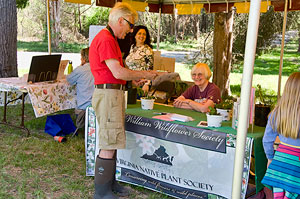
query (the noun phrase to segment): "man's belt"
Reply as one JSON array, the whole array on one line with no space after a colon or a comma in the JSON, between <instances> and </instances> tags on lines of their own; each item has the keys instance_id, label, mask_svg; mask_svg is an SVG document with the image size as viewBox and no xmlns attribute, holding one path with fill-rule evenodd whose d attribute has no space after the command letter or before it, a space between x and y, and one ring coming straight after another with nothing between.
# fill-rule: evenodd
<instances>
[{"instance_id":1,"label":"man's belt","mask_svg":"<svg viewBox=\"0 0 300 199\"><path fill-rule=\"evenodd\" d=\"M119 84L99 84L95 85L95 88L100 89L112 89L125 90L125 85Z\"/></svg>"}]
</instances>

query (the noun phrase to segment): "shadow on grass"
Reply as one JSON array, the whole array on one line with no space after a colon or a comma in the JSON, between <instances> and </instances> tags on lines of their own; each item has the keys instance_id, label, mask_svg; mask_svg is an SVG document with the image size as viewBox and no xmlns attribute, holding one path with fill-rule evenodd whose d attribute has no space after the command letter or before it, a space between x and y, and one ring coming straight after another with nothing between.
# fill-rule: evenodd
<instances>
[{"instance_id":1,"label":"shadow on grass","mask_svg":"<svg viewBox=\"0 0 300 199\"><path fill-rule=\"evenodd\" d=\"M92 198L94 191L94 181L93 177L87 177L85 173L86 164L85 157L85 141L83 137L79 136L72 138L68 137L67 142L61 143L54 141L52 136L44 133L44 128L46 120L46 116L38 118L35 117L31 104L25 104L25 125L31 131L31 135L27 138L25 133L18 129L4 125L0 125L0 138L1 142L0 149L0 170L1 174L0 181L0 198ZM142 188L132 185L133 191L129 197L122 197L123 199L136 198L146 198L150 199L161 198L167 199L172 197L170 197ZM19 125L21 121L21 105L8 106L7 117L7 121ZM72 109L65 111L59 112L56 114L68 113L74 116ZM3 120L3 107L0 107L0 119ZM125 182L124 185L129 186Z\"/></svg>"},{"instance_id":2,"label":"shadow on grass","mask_svg":"<svg viewBox=\"0 0 300 199\"><path fill-rule=\"evenodd\" d=\"M35 52L48 52L48 43L43 41L37 42L30 42L18 41L17 46L18 46L18 50L22 51ZM84 44L70 43L60 43L58 48L56 48L52 47L52 52L56 52L73 53L79 53L82 48L86 48L88 46Z\"/></svg>"},{"instance_id":3,"label":"shadow on grass","mask_svg":"<svg viewBox=\"0 0 300 199\"><path fill-rule=\"evenodd\" d=\"M40 117L36 118L31 104L25 104L24 115L24 124L26 128L28 128L31 134L34 134L34 136L40 137L40 133L44 132L47 116ZM7 107L6 120L7 122L16 126L20 126L21 122L21 118L22 114L21 110L21 106L19 103L18 105L14 105L10 106ZM5 132L14 132L18 134L22 134L25 135L26 131L18 128L9 126L4 124L0 124L0 128ZM69 110L61 111L53 114L70 114L74 124L75 124L75 118L74 111L75 110L71 109ZM3 107L0 107L0 119L2 122L3 118Z\"/></svg>"},{"instance_id":4,"label":"shadow on grass","mask_svg":"<svg viewBox=\"0 0 300 199\"><path fill-rule=\"evenodd\" d=\"M268 75L278 75L279 73L280 57L280 47L277 47L271 51L260 56L255 58L254 69L253 74ZM286 45L284 51L283 60L282 75L284 76L288 76L292 73L299 70L300 66L300 53L297 52L298 46L294 44L296 43L293 41L287 44ZM243 63L241 63L237 68L233 70L233 72L238 73L242 73L243 71Z\"/></svg>"}]
</instances>

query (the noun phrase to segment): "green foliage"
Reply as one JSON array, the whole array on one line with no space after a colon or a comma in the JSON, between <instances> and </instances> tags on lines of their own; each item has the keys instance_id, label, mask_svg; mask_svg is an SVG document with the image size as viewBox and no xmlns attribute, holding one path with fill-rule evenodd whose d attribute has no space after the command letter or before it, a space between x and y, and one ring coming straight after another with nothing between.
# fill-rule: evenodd
<instances>
[{"instance_id":1,"label":"green foliage","mask_svg":"<svg viewBox=\"0 0 300 199\"><path fill-rule=\"evenodd\" d=\"M281 51L280 47L277 47L257 57L254 64L254 69L253 74L270 75L278 75L279 73L280 55L280 51ZM299 65L300 55L297 51L299 44L298 39L295 39L285 44L283 62L282 75L289 76L291 73L299 70ZM235 72L242 73L243 69L243 61L239 64L234 66L235 69L232 71Z\"/></svg>"},{"instance_id":2,"label":"green foliage","mask_svg":"<svg viewBox=\"0 0 300 199\"><path fill-rule=\"evenodd\" d=\"M270 46L272 40L277 35L274 33L277 33L281 31L283 18L281 12L274 12L273 8L271 7L266 13L262 13L260 19L259 27L258 32L257 46L256 53L260 56L264 50L268 50ZM246 37L247 33L248 19L249 14L237 14L234 21L234 38L235 36L233 47L233 55L235 59L242 60L245 50Z\"/></svg>"},{"instance_id":3,"label":"green foliage","mask_svg":"<svg viewBox=\"0 0 300 199\"><path fill-rule=\"evenodd\" d=\"M81 32L84 36L88 38L89 33L89 29L90 25L101 25L106 26L108 21L109 11L111 9L103 7L98 7L97 9L93 9L93 10L90 15L84 17L82 21L83 26L82 28L82 32Z\"/></svg>"},{"instance_id":4,"label":"green foliage","mask_svg":"<svg viewBox=\"0 0 300 199\"><path fill-rule=\"evenodd\" d=\"M223 109L232 109L233 105L236 100L233 96L227 96L225 97L226 96L222 97L222 102L217 104L216 103L216 108Z\"/></svg>"},{"instance_id":5,"label":"green foliage","mask_svg":"<svg viewBox=\"0 0 300 199\"><path fill-rule=\"evenodd\" d=\"M257 88L255 94L256 98L258 99L260 104L273 106L277 101L277 97L275 92L270 90L264 89L262 88L260 84L257 84Z\"/></svg>"},{"instance_id":6,"label":"green foliage","mask_svg":"<svg viewBox=\"0 0 300 199\"><path fill-rule=\"evenodd\" d=\"M28 4L29 6L29 0L16 0L16 5L18 9L24 9Z\"/></svg>"},{"instance_id":7,"label":"green foliage","mask_svg":"<svg viewBox=\"0 0 300 199\"><path fill-rule=\"evenodd\" d=\"M237 85L230 85L230 90L232 94L233 95L237 97L240 97L241 89L241 85L239 84Z\"/></svg>"},{"instance_id":8,"label":"green foliage","mask_svg":"<svg viewBox=\"0 0 300 199\"><path fill-rule=\"evenodd\" d=\"M138 94L141 98L150 99L155 99L155 96L149 94L149 92L145 92L141 87L137 87L137 96Z\"/></svg>"},{"instance_id":9,"label":"green foliage","mask_svg":"<svg viewBox=\"0 0 300 199\"><path fill-rule=\"evenodd\" d=\"M179 96L188 88L188 84L183 81L177 80L173 83L175 83L175 92L177 96Z\"/></svg>"},{"instance_id":10,"label":"green foliage","mask_svg":"<svg viewBox=\"0 0 300 199\"><path fill-rule=\"evenodd\" d=\"M216 107L217 106L213 107L209 107L209 111L208 114L211 115L219 115L221 114L217 112Z\"/></svg>"}]
</instances>

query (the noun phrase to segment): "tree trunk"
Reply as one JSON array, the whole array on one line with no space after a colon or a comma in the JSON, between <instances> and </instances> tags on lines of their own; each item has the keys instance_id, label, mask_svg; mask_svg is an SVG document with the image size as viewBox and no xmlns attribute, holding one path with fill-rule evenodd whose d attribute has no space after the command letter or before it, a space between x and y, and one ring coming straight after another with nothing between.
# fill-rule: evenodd
<instances>
[{"instance_id":1,"label":"tree trunk","mask_svg":"<svg viewBox=\"0 0 300 199\"><path fill-rule=\"evenodd\" d=\"M60 4L60 0L56 0L58 1L50 1L50 7L52 27L52 35L53 47L57 49L59 46L60 38L61 34L60 27L60 9L61 5Z\"/></svg>"},{"instance_id":2,"label":"tree trunk","mask_svg":"<svg viewBox=\"0 0 300 199\"><path fill-rule=\"evenodd\" d=\"M80 5L79 3L77 8L78 10L78 18L79 30L80 34L82 31L82 27L81 20L81 16Z\"/></svg>"},{"instance_id":3,"label":"tree trunk","mask_svg":"<svg viewBox=\"0 0 300 199\"><path fill-rule=\"evenodd\" d=\"M214 56L213 60L214 64L213 73L213 82L220 88L222 96L230 95L229 73L230 74L232 58L233 30L233 24L234 12L230 11L229 13L215 13L214 27L213 50L213 56Z\"/></svg>"},{"instance_id":4,"label":"tree trunk","mask_svg":"<svg viewBox=\"0 0 300 199\"><path fill-rule=\"evenodd\" d=\"M198 38L198 23L199 25L198 15L192 15L191 19L192 17L193 27L193 36L196 41Z\"/></svg>"},{"instance_id":5,"label":"tree trunk","mask_svg":"<svg viewBox=\"0 0 300 199\"><path fill-rule=\"evenodd\" d=\"M177 29L178 25L177 27L178 21L178 17L177 10L174 14L174 37L175 41L174 41L176 45L178 38L178 33Z\"/></svg>"},{"instance_id":6,"label":"tree trunk","mask_svg":"<svg viewBox=\"0 0 300 199\"><path fill-rule=\"evenodd\" d=\"M204 12L202 12L201 15L201 20L200 31L203 32L207 32L208 24L208 17L206 13Z\"/></svg>"},{"instance_id":7,"label":"tree trunk","mask_svg":"<svg viewBox=\"0 0 300 199\"><path fill-rule=\"evenodd\" d=\"M296 52L300 53L300 28L299 30L300 26L299 25L298 32L298 51Z\"/></svg>"},{"instance_id":8,"label":"tree trunk","mask_svg":"<svg viewBox=\"0 0 300 199\"><path fill-rule=\"evenodd\" d=\"M17 64L17 19L16 0L0 0L0 78L9 77L17 77L18 75Z\"/></svg>"}]
</instances>

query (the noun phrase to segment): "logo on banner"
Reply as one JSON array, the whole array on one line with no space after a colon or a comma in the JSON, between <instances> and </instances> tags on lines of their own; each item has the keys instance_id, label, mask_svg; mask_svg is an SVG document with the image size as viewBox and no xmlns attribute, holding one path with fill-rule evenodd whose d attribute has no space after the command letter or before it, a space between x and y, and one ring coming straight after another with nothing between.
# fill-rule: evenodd
<instances>
[{"instance_id":1,"label":"logo on banner","mask_svg":"<svg viewBox=\"0 0 300 199\"><path fill-rule=\"evenodd\" d=\"M120 179L121 177L121 168L117 166L116 169L116 174L115 174L117 179Z\"/></svg>"},{"instance_id":2,"label":"logo on banner","mask_svg":"<svg viewBox=\"0 0 300 199\"><path fill-rule=\"evenodd\" d=\"M173 166L172 165L172 163L174 159L174 156L171 156L166 153L166 149L162 146L161 146L157 149L156 149L152 155L145 154L140 158L142 158L153 161L169 165Z\"/></svg>"}]
</instances>

